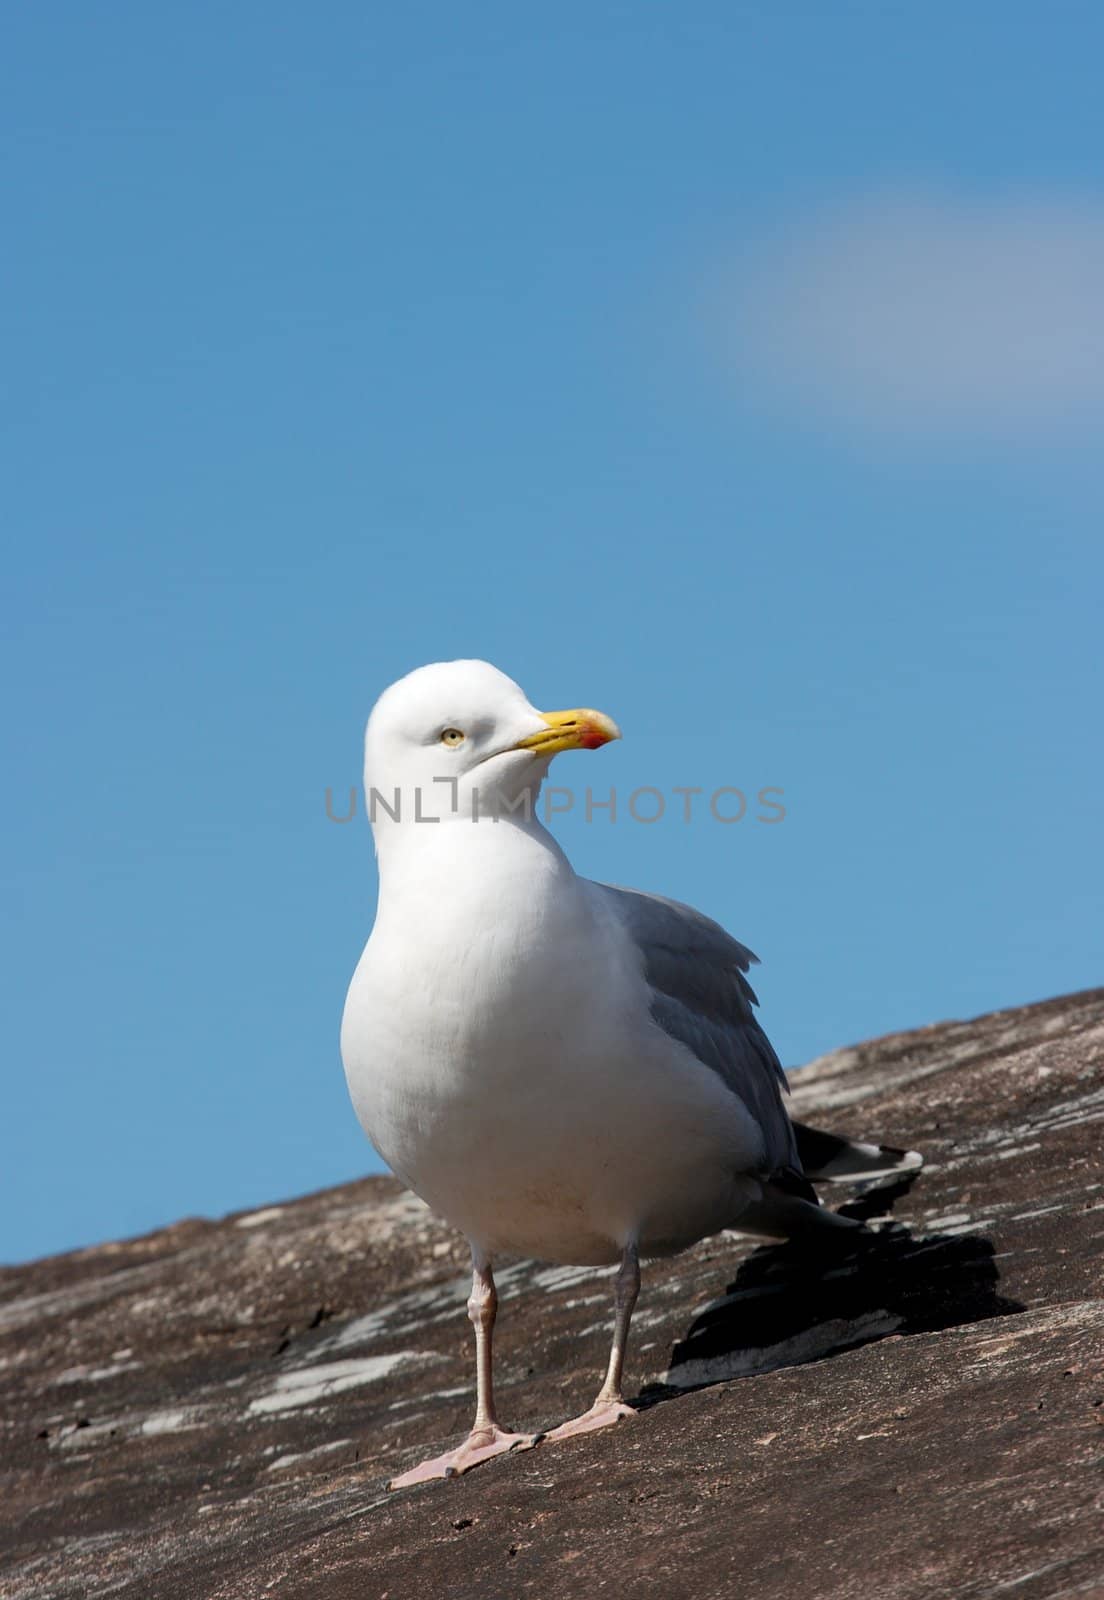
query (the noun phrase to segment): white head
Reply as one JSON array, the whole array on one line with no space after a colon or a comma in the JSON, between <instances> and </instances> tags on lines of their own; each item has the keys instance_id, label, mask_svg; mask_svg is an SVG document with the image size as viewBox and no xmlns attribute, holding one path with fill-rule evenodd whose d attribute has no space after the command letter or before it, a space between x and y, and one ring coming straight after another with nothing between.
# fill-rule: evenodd
<instances>
[{"instance_id":1,"label":"white head","mask_svg":"<svg viewBox=\"0 0 1104 1600\"><path fill-rule=\"evenodd\" d=\"M447 820L528 820L551 756L568 749L594 749L620 736L616 725L602 714L585 708L544 714L536 710L516 683L485 661L465 660L421 666L383 692L369 716L365 743L365 793L377 843L383 832L432 819Z\"/></svg>"}]
</instances>

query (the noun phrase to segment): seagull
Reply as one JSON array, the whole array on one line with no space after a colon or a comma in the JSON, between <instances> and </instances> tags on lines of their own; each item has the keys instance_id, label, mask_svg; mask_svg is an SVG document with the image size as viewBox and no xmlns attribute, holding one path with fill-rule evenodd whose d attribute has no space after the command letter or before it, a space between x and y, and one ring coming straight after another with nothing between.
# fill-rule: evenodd
<instances>
[{"instance_id":1,"label":"seagull","mask_svg":"<svg viewBox=\"0 0 1104 1600\"><path fill-rule=\"evenodd\" d=\"M379 867L378 915L348 991L340 1043L351 1100L364 1130L395 1175L468 1239L473 1265L468 1313L475 1331L477 1410L464 1442L392 1479L391 1489L458 1474L504 1452L583 1434L637 1414L623 1399L623 1373L630 1322L640 1285L640 1259L666 1256L724 1229L825 1243L862 1225L821 1206L811 1181L916 1170L917 1154L849 1141L790 1120L784 1072L752 1009L758 1002L745 974L756 957L709 917L672 899L580 878L537 814L537 797L552 758L564 751L597 749L621 737L615 722L593 709L538 712L517 684L489 663L471 659L423 666L386 689L371 712L365 740L365 789ZM605 1379L590 1409L543 1435L513 1432L499 1421L493 1387L492 1342L497 1306L492 1263L500 1254L571 1265L616 1264L613 1337Z\"/></svg>"}]
</instances>

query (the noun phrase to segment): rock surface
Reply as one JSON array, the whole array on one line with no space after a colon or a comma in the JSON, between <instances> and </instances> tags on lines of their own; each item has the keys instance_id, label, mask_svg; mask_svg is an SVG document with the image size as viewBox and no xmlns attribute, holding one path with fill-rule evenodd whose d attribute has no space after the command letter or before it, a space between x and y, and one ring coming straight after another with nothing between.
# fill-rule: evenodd
<instances>
[{"instance_id":1,"label":"rock surface","mask_svg":"<svg viewBox=\"0 0 1104 1600\"><path fill-rule=\"evenodd\" d=\"M757 1600L1104 1595L1104 990L874 1041L815 1061L795 1077L794 1113L822 1125L921 1149L929 1165L909 1191L869 1191L855 1202L877 1232L857 1254L820 1262L723 1234L646 1271L629 1355L641 1412L608 1432L501 1458L459 1480L388 1495L386 1477L467 1429L472 1377L463 1246L392 1180L377 1178L221 1222L187 1221L150 1235L0 1272L0 1382L3 1422L0 1594L7 1600L113 1595L135 1600L633 1595L756 1596ZM604 1364L610 1317L608 1272L521 1264L501 1271L497 1363L502 1414L513 1426L548 1427L588 1404Z\"/></svg>"}]
</instances>

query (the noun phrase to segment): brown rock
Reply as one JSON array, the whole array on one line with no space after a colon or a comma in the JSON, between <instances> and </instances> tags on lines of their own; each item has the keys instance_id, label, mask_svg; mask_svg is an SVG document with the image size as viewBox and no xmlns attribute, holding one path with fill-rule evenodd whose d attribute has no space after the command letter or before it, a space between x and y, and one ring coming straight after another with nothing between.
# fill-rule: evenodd
<instances>
[{"instance_id":1,"label":"brown rock","mask_svg":"<svg viewBox=\"0 0 1104 1600\"><path fill-rule=\"evenodd\" d=\"M646 1271L629 1361L640 1382L641 1414L607 1433L505 1457L459 1480L388 1496L386 1475L465 1431L472 1381L464 1246L394 1182L381 1177L218 1223L199 1221L0 1273L0 1383L3 1423L0 1595L9 1600L116 1595L126 1600L647 1595L803 1600L1104 1594L1104 1149L1104 990L886 1038L822 1058L795 1078L794 1109L805 1120L923 1150L930 1164L910 1190L870 1192L857 1200L879 1231L859 1253L819 1261L723 1235ZM547 1427L589 1403L606 1357L609 1273L520 1264L501 1271L498 1371L502 1413L514 1426Z\"/></svg>"}]
</instances>

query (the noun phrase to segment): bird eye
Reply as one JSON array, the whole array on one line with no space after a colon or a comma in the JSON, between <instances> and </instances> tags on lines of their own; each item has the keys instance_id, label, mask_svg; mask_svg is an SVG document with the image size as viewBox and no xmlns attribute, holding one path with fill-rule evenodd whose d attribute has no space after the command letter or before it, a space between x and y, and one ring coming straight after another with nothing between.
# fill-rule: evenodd
<instances>
[{"instance_id":1,"label":"bird eye","mask_svg":"<svg viewBox=\"0 0 1104 1600\"><path fill-rule=\"evenodd\" d=\"M445 729L440 736L440 742L450 748L455 748L464 742L465 734L460 730L453 727Z\"/></svg>"}]
</instances>

